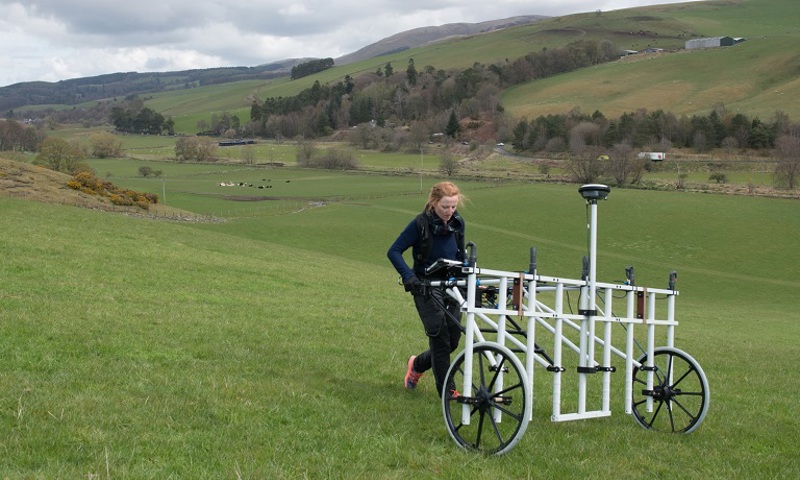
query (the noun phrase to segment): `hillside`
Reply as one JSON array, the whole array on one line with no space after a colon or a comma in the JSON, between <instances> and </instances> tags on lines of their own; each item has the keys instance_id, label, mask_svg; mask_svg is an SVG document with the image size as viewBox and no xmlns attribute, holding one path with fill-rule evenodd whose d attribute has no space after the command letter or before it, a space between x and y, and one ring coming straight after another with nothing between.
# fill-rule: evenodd
<instances>
[{"instance_id":1,"label":"hillside","mask_svg":"<svg viewBox=\"0 0 800 480\"><path fill-rule=\"evenodd\" d=\"M450 40L472 35L495 32L506 28L529 24L549 17L534 15L527 15L498 20L475 23L456 23L437 26L426 26L399 33L386 38L351 53L335 59L336 65L346 65L359 61L404 51L412 48L425 46L443 40Z\"/></svg>"},{"instance_id":2,"label":"hillside","mask_svg":"<svg viewBox=\"0 0 800 480\"><path fill-rule=\"evenodd\" d=\"M662 109L680 115L705 115L715 109L724 108L731 112L768 119L780 110L796 121L800 118L800 105L785 100L800 95L800 83L797 79L797 70L800 59L796 46L800 38L800 28L784 20L797 7L792 0L732 0L696 2L573 16L558 21L569 20L568 26L588 36L606 36L622 47L630 32L641 32L637 41L628 41L629 48L640 50L646 47L664 49L653 53L633 55L614 62L516 86L503 93L502 103L513 116L530 118L551 113L562 113L577 107L585 112L600 111L609 117L643 108L651 111ZM682 47L688 38L728 36L745 40L737 46L687 50Z\"/></svg>"},{"instance_id":3,"label":"hillside","mask_svg":"<svg viewBox=\"0 0 800 480\"><path fill-rule=\"evenodd\" d=\"M247 119L253 100L296 95L316 82L331 85L344 79L374 72L390 62L397 68L413 59L418 66L432 66L437 69L466 69L477 63L485 65L506 65L530 53L560 47L579 40L611 41L618 49L640 51L657 48L658 53L632 55L613 62L515 86L501 93L500 104L515 119L578 109L588 113L598 110L608 117L643 109L650 111L664 109L679 115L707 114L713 109L724 108L732 112L767 119L780 110L794 120L800 118L800 104L785 99L800 96L800 85L796 74L798 59L796 46L800 38L797 25L787 21L797 6L792 0L708 0L702 1L571 15L551 18L474 35L461 35L459 25L442 26L438 34L451 34L447 39L429 43L428 29L416 29L405 34L389 38L339 59L335 68L293 81L284 76L268 80L259 79L161 91L151 95L146 106L175 119L179 131L193 132L199 120L207 120L211 112L228 111ZM683 49L687 39L723 35L745 38L745 42L737 46L688 52ZM410 46L414 37L422 46ZM77 105L91 108L93 101Z\"/></svg>"},{"instance_id":4,"label":"hillside","mask_svg":"<svg viewBox=\"0 0 800 480\"><path fill-rule=\"evenodd\" d=\"M3 247L0 340L4 361L0 384L4 437L0 476L7 478L461 478L467 474L484 478L528 478L535 460L536 475L548 478L643 478L690 472L686 478L795 478L800 466L796 457L794 399L784 392L799 382L784 363L797 355L798 316L795 307L798 220L796 204L788 201L615 189L601 208L602 269L623 276L623 268L634 264L640 285L660 285L673 267L680 272L676 345L692 354L707 372L712 392L711 409L700 431L685 437L641 429L623 410L624 362L613 356L612 417L576 422L550 422L552 374L537 365L536 408L529 430L514 451L501 459L464 453L448 436L430 376L413 393L401 388L406 356L426 344L410 298L401 289L385 256L386 247L424 199L400 194L286 215L249 217L218 225L174 224L0 198L0 243ZM469 235L480 247L481 266L497 268L525 268L528 247L537 244L542 274L577 276L585 243L584 206L573 186L509 184L469 189ZM564 385L575 386L575 361L565 354ZM552 352L549 333L540 327L536 342ZM564 408L573 406L578 388L569 388ZM614 324L614 339L625 342L622 327ZM592 403L599 399L599 390L590 385ZM577 294L565 302L577 308Z\"/></svg>"},{"instance_id":5,"label":"hillside","mask_svg":"<svg viewBox=\"0 0 800 480\"><path fill-rule=\"evenodd\" d=\"M170 72L123 72L52 82L24 82L0 88L0 112L38 105L73 105L89 101L162 91L176 90L256 79L263 80L287 76L293 66L308 59L292 59L254 67L227 67Z\"/></svg>"},{"instance_id":6,"label":"hillside","mask_svg":"<svg viewBox=\"0 0 800 480\"><path fill-rule=\"evenodd\" d=\"M114 205L106 198L82 192L68 187L67 182L71 180L71 176L63 173L21 162L0 158L0 196L19 198L45 203L75 206L87 209L114 212L132 216L187 221L208 221L214 219L164 205L151 205L149 210L145 211L136 206L122 206Z\"/></svg>"},{"instance_id":7,"label":"hillside","mask_svg":"<svg viewBox=\"0 0 800 480\"><path fill-rule=\"evenodd\" d=\"M170 72L123 72L52 82L24 82L0 88L0 112L37 105L73 105L94 100L165 91L170 91L251 80L266 80L290 76L292 67L311 59L305 58L294 58L252 67L245 66L212 68ZM344 65L433 43L440 40L496 31L537 21L548 17L529 15L476 23L461 23L422 27L397 34L364 47L355 52L335 59L336 65Z\"/></svg>"},{"instance_id":8,"label":"hillside","mask_svg":"<svg viewBox=\"0 0 800 480\"><path fill-rule=\"evenodd\" d=\"M417 66L431 66L438 70L464 70L476 64L505 66L530 53L561 47L579 40L610 41L619 49L632 50L660 49L659 53L631 55L617 61L515 86L500 95L500 104L514 119L552 113L564 113L576 108L588 113L598 110L607 116L644 109L651 111L662 109L688 115L695 113L706 115L714 108L724 107L736 113L768 119L779 109L794 119L800 118L800 104L784 100L800 94L800 83L795 79L798 60L795 46L800 39L797 26L786 22L796 4L789 0L709 0L705 1L555 17L484 34L450 39L332 68L324 72L294 81L244 82L224 85L225 89L208 87L191 91L156 94L147 105L174 118L176 123L191 128L212 111L228 110L247 117L253 99L294 96L315 83L332 85L349 75L354 78L374 72L390 62L397 68L412 59ZM688 39L722 35L746 38L745 42L737 46L688 52L683 49Z\"/></svg>"}]
</instances>

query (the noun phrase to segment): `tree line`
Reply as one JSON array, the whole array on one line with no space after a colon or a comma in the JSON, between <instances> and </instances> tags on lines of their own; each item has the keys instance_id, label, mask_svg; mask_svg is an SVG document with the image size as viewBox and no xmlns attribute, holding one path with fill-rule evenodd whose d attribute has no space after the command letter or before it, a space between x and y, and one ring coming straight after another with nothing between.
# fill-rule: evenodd
<instances>
[{"instance_id":1,"label":"tree line","mask_svg":"<svg viewBox=\"0 0 800 480\"><path fill-rule=\"evenodd\" d=\"M489 65L477 63L464 70L442 70L429 65L419 69L411 58L403 72L388 62L384 67L356 78L348 77L334 85L323 85L318 82L293 97L273 97L252 104L250 129L257 135L271 138L300 136L311 138L327 135L333 130L346 129L367 122L374 122L378 125L407 125L413 122L425 122L430 131L444 131L451 111L456 111L458 119L487 117L494 118L500 110L497 97L502 89L512 85L618 59L620 51L608 41L581 40L562 47L541 50L512 61L508 60Z\"/></svg>"},{"instance_id":2,"label":"tree line","mask_svg":"<svg viewBox=\"0 0 800 480\"><path fill-rule=\"evenodd\" d=\"M715 148L732 149L755 149L774 148L776 139L783 135L798 133L798 125L792 123L788 116L778 111L771 120L767 121L728 111L722 105L705 115L679 116L661 109L649 112L645 109L624 113L618 118L608 119L599 110L589 115L576 110L563 114L542 115L530 121L520 119L512 131L512 145L517 152L558 152L573 151L585 145L609 148L616 144L625 143L636 148L660 151L666 151L673 147L694 149L700 153L709 151Z\"/></svg>"},{"instance_id":3,"label":"tree line","mask_svg":"<svg viewBox=\"0 0 800 480\"><path fill-rule=\"evenodd\" d=\"M317 59L295 65L291 69L291 79L296 79L311 75L328 69L334 66L334 60L331 58L325 58L323 59Z\"/></svg>"},{"instance_id":4,"label":"tree line","mask_svg":"<svg viewBox=\"0 0 800 480\"><path fill-rule=\"evenodd\" d=\"M143 107L143 101L137 96L133 95L128 97L122 105L117 105L112 107L110 113L110 122L118 132L129 133L158 135L163 134L174 135L174 121L171 117L166 119L163 115L148 107Z\"/></svg>"},{"instance_id":5,"label":"tree line","mask_svg":"<svg viewBox=\"0 0 800 480\"><path fill-rule=\"evenodd\" d=\"M35 151L40 143L44 136L40 130L33 125L27 125L12 119L0 119L0 151Z\"/></svg>"}]
</instances>

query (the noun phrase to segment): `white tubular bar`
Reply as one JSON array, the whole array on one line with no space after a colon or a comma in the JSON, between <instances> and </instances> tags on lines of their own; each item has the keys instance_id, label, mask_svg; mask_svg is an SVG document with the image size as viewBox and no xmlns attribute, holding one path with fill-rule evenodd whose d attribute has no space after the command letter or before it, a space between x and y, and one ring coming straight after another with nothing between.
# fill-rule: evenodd
<instances>
[{"instance_id":1,"label":"white tubular bar","mask_svg":"<svg viewBox=\"0 0 800 480\"><path fill-rule=\"evenodd\" d=\"M526 273L464 267L462 273L468 276L431 282L432 286L444 288L449 296L459 303L465 318L463 383L460 387L468 397L472 389L474 343L488 340L525 356L522 363L530 390L528 397L533 399L534 374L537 364L553 374L551 420L557 422L610 416L611 412L612 359L616 356L624 360L624 412L631 415L635 388L652 390L655 383L654 361L657 327L666 327L666 345L672 347L675 339L675 306L677 291L669 289L651 289L632 285L595 282L596 219L592 218L590 225L590 254L586 278L576 279L543 276L534 271ZM552 353L538 354L536 340L546 333L552 334ZM625 328L624 343L618 349L612 342L614 322ZM577 405L562 413L562 400L565 395L577 395ZM636 367L646 370L644 385L635 385L632 380ZM472 405L466 403L462 405L461 420L464 425L469 425ZM635 329L640 324L647 328L643 346L638 346ZM501 371L493 387L495 393L502 391L505 379ZM570 305L569 291L579 293L576 304ZM618 304L619 313L614 311L614 301L623 297L625 306ZM643 366L638 360L642 347L647 358ZM652 412L655 404L650 396L645 408ZM493 421L501 421L500 409L493 411ZM497 365L497 358L492 355L485 357L491 365ZM568 390L563 390L568 377L572 378ZM491 295L491 302L486 301L481 295ZM666 299L666 307L655 304ZM657 319L657 310L666 316ZM594 217L596 205L590 205ZM598 375L596 383L589 375ZM579 311L570 313L577 306Z\"/></svg>"},{"instance_id":2,"label":"white tubular bar","mask_svg":"<svg viewBox=\"0 0 800 480\"><path fill-rule=\"evenodd\" d=\"M672 293L667 295L667 319L668 323L667 330L667 346L674 349L674 344L675 326L678 324L675 320L675 298L676 294Z\"/></svg>"},{"instance_id":3,"label":"white tubular bar","mask_svg":"<svg viewBox=\"0 0 800 480\"><path fill-rule=\"evenodd\" d=\"M626 414L632 414L633 386L632 378L633 372L634 331L634 324L629 324L626 328L626 342L624 360L625 358L625 389L624 406ZM626 318L633 319L635 314L636 292L630 289L626 296Z\"/></svg>"},{"instance_id":4,"label":"white tubular bar","mask_svg":"<svg viewBox=\"0 0 800 480\"><path fill-rule=\"evenodd\" d=\"M577 420L583 420L592 418L596 418L609 417L611 414L611 412L595 411L582 413L564 414L560 414L550 419L554 422L561 422Z\"/></svg>"},{"instance_id":5,"label":"white tubular bar","mask_svg":"<svg viewBox=\"0 0 800 480\"><path fill-rule=\"evenodd\" d=\"M465 307L462 303L462 309L466 307L465 354L462 391L466 395L472 395L472 365L474 336L477 329L475 322L473 309L475 304L476 298L477 275L476 275L474 268L468 277L467 302ZM462 406L462 422L465 426L470 424L470 411L468 403Z\"/></svg>"},{"instance_id":6,"label":"white tubular bar","mask_svg":"<svg viewBox=\"0 0 800 480\"><path fill-rule=\"evenodd\" d=\"M503 346L505 345L506 331L506 315L502 313L498 315L497 328L497 343ZM508 294L508 278L504 276L500 278L498 301L499 305L509 305ZM502 369L497 371L497 379L495 384L494 393L498 393L502 391L503 387L503 374ZM494 418L495 422L500 422L502 419L502 412L498 409L494 409Z\"/></svg>"},{"instance_id":7,"label":"white tubular bar","mask_svg":"<svg viewBox=\"0 0 800 480\"><path fill-rule=\"evenodd\" d=\"M611 315L613 298L613 289L605 289L605 301L606 313L604 317L603 352L602 367L604 368L603 372L602 395L602 410L605 412L610 412L610 404L611 364L611 328L613 319Z\"/></svg>"},{"instance_id":8,"label":"white tubular bar","mask_svg":"<svg viewBox=\"0 0 800 480\"><path fill-rule=\"evenodd\" d=\"M667 318L671 323L667 327L667 346L673 349L674 345L674 333L675 329L674 314L674 308L675 296L671 294L667 296ZM674 381L672 369L669 369L670 376L668 380L669 384L672 385Z\"/></svg>"},{"instance_id":9,"label":"white tubular bar","mask_svg":"<svg viewBox=\"0 0 800 480\"><path fill-rule=\"evenodd\" d=\"M651 292L647 291L648 299L646 319L647 327L647 360L646 364L649 368L647 374L647 389L652 391L654 384L654 372L651 368L655 365L654 360L655 338L655 292ZM648 396L646 404L647 408L647 412L652 412L653 404L653 400L652 396Z\"/></svg>"},{"instance_id":10,"label":"white tubular bar","mask_svg":"<svg viewBox=\"0 0 800 480\"><path fill-rule=\"evenodd\" d=\"M553 381L552 416L553 422L560 416L562 367L562 352L563 330L563 322L562 318L563 312L563 290L564 286L561 282L556 285L556 292L554 310L556 316L554 320L554 345L553 360L554 364Z\"/></svg>"},{"instance_id":11,"label":"white tubular bar","mask_svg":"<svg viewBox=\"0 0 800 480\"><path fill-rule=\"evenodd\" d=\"M534 361L537 356L535 353L536 323L536 317L532 316L528 316L527 329L527 344L525 362L525 366L529 379L530 392L528 392L529 398L533 398L534 378ZM535 312L536 298L536 277L535 272L530 272L534 274L528 283L526 296L527 302L525 306L528 312ZM548 364L542 359L541 362L545 367ZM533 416L533 408L531 410L529 421ZM524 281L521 277L520 282Z\"/></svg>"}]
</instances>

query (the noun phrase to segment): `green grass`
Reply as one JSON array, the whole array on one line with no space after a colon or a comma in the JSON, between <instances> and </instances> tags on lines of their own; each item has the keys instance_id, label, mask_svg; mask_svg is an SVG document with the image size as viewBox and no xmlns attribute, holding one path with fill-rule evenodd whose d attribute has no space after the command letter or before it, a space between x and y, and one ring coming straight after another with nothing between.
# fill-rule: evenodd
<instances>
[{"instance_id":1,"label":"green grass","mask_svg":"<svg viewBox=\"0 0 800 480\"><path fill-rule=\"evenodd\" d=\"M502 102L516 118L526 117L530 119L549 113L562 113L576 107L588 114L597 110L611 118L643 108L652 111L660 109L679 115L708 115L715 107L722 106L732 112L769 120L779 110L796 119L800 114L786 99L800 93L792 72L797 59L791 48L800 36L787 34L773 37L754 38L734 47L683 52L638 58L633 57L610 63L516 86L503 93ZM719 71L739 80L734 84L721 81Z\"/></svg>"},{"instance_id":2,"label":"green grass","mask_svg":"<svg viewBox=\"0 0 800 480\"><path fill-rule=\"evenodd\" d=\"M221 478L646 478L795 478L800 472L793 439L798 426L792 393L799 385L790 363L797 355L796 271L800 225L797 201L614 189L600 207L600 279L621 279L624 267L634 264L639 285L663 286L671 269L679 271L678 344L700 361L711 383L711 408L703 426L693 435L675 436L644 431L622 413L620 379L614 379L611 418L558 424L549 422L548 372L538 370L533 420L519 446L501 459L462 452L448 437L430 377L424 378L417 392L409 393L400 386L406 357L426 346L418 319L384 254L390 242L425 202L416 180L390 177L310 174L329 178L304 178L315 191L345 199L285 215L251 214L216 224L161 222L0 197L0 279L0 351L4 362L0 372L0 478ZM541 274L577 277L585 243L585 208L574 186L460 182L470 200L461 211L467 219L467 237L478 244L479 266L517 270L526 268L529 246L538 246Z\"/></svg>"},{"instance_id":3,"label":"green grass","mask_svg":"<svg viewBox=\"0 0 800 480\"><path fill-rule=\"evenodd\" d=\"M661 109L679 115L705 115L721 105L732 112L769 120L778 110L796 119L800 113L786 98L795 98L800 92L794 69L798 59L794 46L800 37L796 26L786 20L797 6L789 0L741 0L732 2L697 2L609 12L598 15L587 14L559 19L567 27L605 36L621 48L641 49L651 47L682 51L673 54L628 57L622 60L512 87L502 94L502 104L516 118L567 112L575 107L588 114L598 109L610 118L643 108L651 111ZM733 48L707 49L700 51L683 51L686 38L720 36L742 37L748 40ZM658 33L657 41L625 46L625 32L641 30ZM645 16L633 16L634 12Z\"/></svg>"}]
</instances>

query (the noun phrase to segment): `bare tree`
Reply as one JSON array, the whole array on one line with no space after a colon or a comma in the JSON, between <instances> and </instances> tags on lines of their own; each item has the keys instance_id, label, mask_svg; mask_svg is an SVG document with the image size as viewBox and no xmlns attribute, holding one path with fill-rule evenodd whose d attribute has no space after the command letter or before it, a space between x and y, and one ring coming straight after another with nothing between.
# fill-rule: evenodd
<instances>
[{"instance_id":1,"label":"bare tree","mask_svg":"<svg viewBox=\"0 0 800 480\"><path fill-rule=\"evenodd\" d=\"M778 157L778 162L775 169L774 175L776 183L787 187L793 190L797 185L798 174L800 176L800 137L789 135L783 135L776 140L776 149Z\"/></svg>"},{"instance_id":2,"label":"bare tree","mask_svg":"<svg viewBox=\"0 0 800 480\"><path fill-rule=\"evenodd\" d=\"M599 145L601 138L601 130L595 123L583 121L579 123L569 131L569 144L570 150L574 153L578 153L584 146L591 145Z\"/></svg>"},{"instance_id":3,"label":"bare tree","mask_svg":"<svg viewBox=\"0 0 800 480\"><path fill-rule=\"evenodd\" d=\"M440 160L440 164L439 168L442 173L449 177L457 173L459 167L459 163L455 156L448 152L446 152L441 155Z\"/></svg>"},{"instance_id":4,"label":"bare tree","mask_svg":"<svg viewBox=\"0 0 800 480\"><path fill-rule=\"evenodd\" d=\"M607 168L604 169L607 173L613 176L618 186L622 186L628 184L635 184L639 182L643 176L646 160L638 158L634 153L633 147L627 143L620 143L613 146L607 161Z\"/></svg>"},{"instance_id":5,"label":"bare tree","mask_svg":"<svg viewBox=\"0 0 800 480\"><path fill-rule=\"evenodd\" d=\"M316 157L318 156L318 150L313 142L307 141L301 137L297 139L296 156L296 161L299 166L312 166Z\"/></svg>"},{"instance_id":6,"label":"bare tree","mask_svg":"<svg viewBox=\"0 0 800 480\"><path fill-rule=\"evenodd\" d=\"M206 137L181 137L176 142L175 150L176 158L180 161L209 161L214 160L214 156L217 148L217 144L213 139Z\"/></svg>"},{"instance_id":7,"label":"bare tree","mask_svg":"<svg viewBox=\"0 0 800 480\"><path fill-rule=\"evenodd\" d=\"M250 165L254 164L255 156L255 151L252 145L244 145L240 151L240 157L243 163Z\"/></svg>"},{"instance_id":8,"label":"bare tree","mask_svg":"<svg viewBox=\"0 0 800 480\"><path fill-rule=\"evenodd\" d=\"M567 165L570 172L574 180L579 183L592 183L596 181L603 172L603 150L599 147L585 147L578 152L572 155Z\"/></svg>"}]
</instances>

